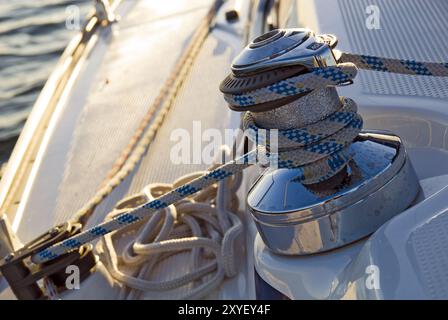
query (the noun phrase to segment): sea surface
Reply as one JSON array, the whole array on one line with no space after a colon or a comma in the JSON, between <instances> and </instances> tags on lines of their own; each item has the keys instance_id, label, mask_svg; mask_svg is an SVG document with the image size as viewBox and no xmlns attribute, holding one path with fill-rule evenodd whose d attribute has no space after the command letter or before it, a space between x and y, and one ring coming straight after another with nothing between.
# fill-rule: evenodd
<instances>
[{"instance_id":1,"label":"sea surface","mask_svg":"<svg viewBox=\"0 0 448 320\"><path fill-rule=\"evenodd\" d=\"M93 4L93 0L0 0L0 164L7 161L31 109L45 82L66 46L76 32L73 22L73 16L79 16L81 26Z\"/></svg>"}]
</instances>

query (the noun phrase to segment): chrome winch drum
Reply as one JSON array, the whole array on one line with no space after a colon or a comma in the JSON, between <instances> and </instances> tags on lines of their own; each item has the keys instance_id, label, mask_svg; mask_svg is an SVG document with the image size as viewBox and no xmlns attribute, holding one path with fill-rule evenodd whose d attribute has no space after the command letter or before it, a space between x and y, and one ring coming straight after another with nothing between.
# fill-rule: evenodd
<instances>
[{"instance_id":1,"label":"chrome winch drum","mask_svg":"<svg viewBox=\"0 0 448 320\"><path fill-rule=\"evenodd\" d=\"M410 206L419 190L419 185L413 168L406 154L405 148L400 138L390 133L378 132L363 132L350 147L354 155L347 169L347 177L338 186L322 190L316 190L294 181L297 172L293 169L268 169L258 180L248 193L247 202L260 234L266 245L274 252L285 254L310 254L329 250L340 247L360 239L374 232L384 223Z\"/></svg>"},{"instance_id":2,"label":"chrome winch drum","mask_svg":"<svg viewBox=\"0 0 448 320\"><path fill-rule=\"evenodd\" d=\"M313 185L306 185L296 180L300 170L268 168L252 187L247 196L247 204L263 240L267 247L276 253L294 255L303 255L322 252L343 246L363 238L377 230L384 223L410 206L420 190L420 186L401 139L392 133L376 131L362 131L348 148L352 157L344 169L339 173L327 181ZM221 91L225 93L242 93L271 84L273 80L308 72L310 68L332 66L338 64L333 50L337 43L336 37L331 35L316 35L309 29L285 29L272 31L255 39L235 59L232 66L232 74L228 76L221 86ZM281 105L269 104L256 105L241 111L250 111L258 125L265 128L287 129L291 127L299 128L304 124L322 120L322 115L340 106L341 102L335 87L326 87L294 97L296 103L284 100Z\"/></svg>"}]
</instances>

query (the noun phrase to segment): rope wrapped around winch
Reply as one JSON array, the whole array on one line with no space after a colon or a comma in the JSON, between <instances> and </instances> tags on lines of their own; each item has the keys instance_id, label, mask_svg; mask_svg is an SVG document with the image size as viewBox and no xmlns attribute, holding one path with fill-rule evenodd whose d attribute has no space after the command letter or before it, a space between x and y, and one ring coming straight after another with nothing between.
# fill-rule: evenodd
<instances>
[{"instance_id":1,"label":"rope wrapped around winch","mask_svg":"<svg viewBox=\"0 0 448 320\"><path fill-rule=\"evenodd\" d=\"M257 146L258 155L267 154L271 165L281 168L293 168L299 170L296 180L306 184L314 184L328 179L340 171L351 158L348 148L362 128L363 120L357 112L357 105L353 100L341 97L341 102L338 108L328 115L324 115L316 122L310 123L300 128L274 129L279 133L273 136L278 138L277 144L278 154L270 152L271 143L270 138L270 130L257 125L251 112L247 110L243 119L243 127ZM310 72L276 82L276 83L241 94L224 94L224 98L231 106L232 110L238 110L238 107L251 107L262 103L274 101L328 87L343 84L353 80L357 72L356 66L350 62L331 67L313 68ZM263 136L267 139L259 139L258 133L261 129L265 130ZM294 107L298 103L301 97L289 103Z\"/></svg>"},{"instance_id":2,"label":"rope wrapped around winch","mask_svg":"<svg viewBox=\"0 0 448 320\"><path fill-rule=\"evenodd\" d=\"M289 140L291 144L303 144L300 136L305 133L304 138L308 134L311 140L318 140L313 143L305 143L303 148L296 150L287 148L283 150L279 146L278 163L278 168L297 168L302 169L304 180L308 177L308 172L322 172L319 180L332 175L343 167L349 159L346 148L361 129L362 123L360 116L356 114L356 106L348 100L343 105L339 113L329 116L325 121L310 125L310 127L283 131L283 138ZM112 219L48 248L34 255L32 259L36 264L51 260L61 255L108 233L122 228L130 224L136 223L149 215L207 187L241 171L256 162L258 148L213 170L208 173L170 191L154 200L116 216ZM274 96L285 96L300 92L302 87L314 89L340 85L356 77L356 66L352 64L344 64L339 66L324 68L317 68L312 71L312 75L306 74L282 81L277 86L273 85L266 89L274 91L271 96L265 92L262 99L270 99ZM336 123L335 128L340 128L336 132L331 129L330 123ZM245 121L246 125L251 125L250 116ZM323 166L328 172L320 171ZM275 159L277 155L269 155Z\"/></svg>"}]
</instances>

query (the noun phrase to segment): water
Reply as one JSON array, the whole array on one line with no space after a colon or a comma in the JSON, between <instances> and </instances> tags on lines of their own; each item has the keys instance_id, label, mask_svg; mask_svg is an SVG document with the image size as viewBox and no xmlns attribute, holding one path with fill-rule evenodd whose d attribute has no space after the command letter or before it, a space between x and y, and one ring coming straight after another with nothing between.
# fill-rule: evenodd
<instances>
[{"instance_id":1,"label":"water","mask_svg":"<svg viewBox=\"0 0 448 320\"><path fill-rule=\"evenodd\" d=\"M78 6L81 18L85 17L93 4L93 0L0 0L0 164L7 161L21 130L36 99L45 82L66 46L76 31L68 29L66 25L66 20L70 12L66 7L74 5Z\"/></svg>"}]
</instances>

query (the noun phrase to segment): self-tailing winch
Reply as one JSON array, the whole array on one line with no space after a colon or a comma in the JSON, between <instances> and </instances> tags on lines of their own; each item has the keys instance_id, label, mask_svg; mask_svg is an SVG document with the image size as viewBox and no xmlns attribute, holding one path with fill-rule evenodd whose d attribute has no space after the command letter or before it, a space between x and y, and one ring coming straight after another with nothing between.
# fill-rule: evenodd
<instances>
[{"instance_id":1,"label":"self-tailing winch","mask_svg":"<svg viewBox=\"0 0 448 320\"><path fill-rule=\"evenodd\" d=\"M334 50L338 40L332 35L316 35L309 29L274 30L255 39L237 56L232 65L232 72L223 82L220 89L233 110L245 111L245 127L249 129L278 129L279 162L296 160L300 163L280 168L268 168L251 189L247 197L247 204L265 244L275 252L285 254L311 254L336 248L360 239L372 233L385 222L411 205L419 190L419 184L402 142L399 137L391 133L375 131L360 132L363 120L356 112L356 103L350 99L338 96L335 86L350 83L356 74L352 63L340 63Z\"/></svg>"}]
</instances>

